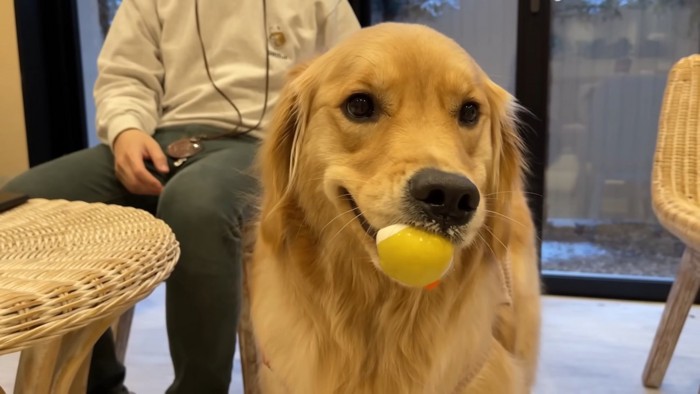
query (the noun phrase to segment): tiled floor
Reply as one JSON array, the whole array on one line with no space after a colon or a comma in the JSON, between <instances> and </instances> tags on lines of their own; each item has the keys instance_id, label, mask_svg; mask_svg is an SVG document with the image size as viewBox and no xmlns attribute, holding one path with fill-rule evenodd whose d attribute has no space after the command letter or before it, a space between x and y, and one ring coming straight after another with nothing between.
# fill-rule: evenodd
<instances>
[{"instance_id":1,"label":"tiled floor","mask_svg":"<svg viewBox=\"0 0 700 394\"><path fill-rule=\"evenodd\" d=\"M659 303L643 303L560 297L545 297L544 302L544 322L542 356L539 379L535 394L649 394L653 393L674 394L696 394L700 384L700 306L693 307L661 390L645 390L640 382L640 376L663 306ZM138 306L133 325L127 358L129 388L139 394L163 393L172 377L164 326L163 288L159 288L156 292ZM0 386L11 392L18 355L0 356ZM237 359L230 393L242 393L240 370Z\"/></svg>"}]
</instances>

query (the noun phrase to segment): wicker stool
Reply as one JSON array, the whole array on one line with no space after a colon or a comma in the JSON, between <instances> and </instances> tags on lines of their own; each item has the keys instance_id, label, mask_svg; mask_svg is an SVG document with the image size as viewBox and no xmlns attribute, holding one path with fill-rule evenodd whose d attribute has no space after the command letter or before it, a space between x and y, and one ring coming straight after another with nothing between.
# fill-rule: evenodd
<instances>
[{"instance_id":1,"label":"wicker stool","mask_svg":"<svg viewBox=\"0 0 700 394\"><path fill-rule=\"evenodd\" d=\"M179 247L172 232L163 222L140 210L109 205L35 199L0 215L0 355L22 350L15 387L15 393L85 393L86 377L92 346L109 325L138 301L144 298L170 274L179 255Z\"/></svg>"}]
</instances>

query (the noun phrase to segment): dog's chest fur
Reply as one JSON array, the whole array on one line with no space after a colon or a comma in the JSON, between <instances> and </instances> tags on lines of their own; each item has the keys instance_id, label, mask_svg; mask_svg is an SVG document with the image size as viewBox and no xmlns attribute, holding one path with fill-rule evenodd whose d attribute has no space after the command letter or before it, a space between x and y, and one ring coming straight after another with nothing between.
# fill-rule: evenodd
<instances>
[{"instance_id":1,"label":"dog's chest fur","mask_svg":"<svg viewBox=\"0 0 700 394\"><path fill-rule=\"evenodd\" d=\"M255 297L252 307L257 338L270 369L263 367L263 385L278 385L277 390L270 388L270 392L300 392L374 393L385 392L417 393L452 392L464 376L483 363L484 352L491 339L491 329L497 297L497 275L487 262L475 262L454 276L470 276L469 280L447 280L443 288L430 293L419 290L408 290L390 283L367 262L355 261L339 261L339 254L327 250L322 257L301 243L295 252L287 255L297 256L297 261L279 261L270 254L258 259L252 277L254 289L264 285L264 296ZM494 303L475 301L475 297L493 297ZM334 267L331 272L310 268L308 264L318 267ZM460 287L459 283L472 283L472 288ZM262 313L271 309L280 313ZM301 282L304 286L292 287Z\"/></svg>"}]
</instances>

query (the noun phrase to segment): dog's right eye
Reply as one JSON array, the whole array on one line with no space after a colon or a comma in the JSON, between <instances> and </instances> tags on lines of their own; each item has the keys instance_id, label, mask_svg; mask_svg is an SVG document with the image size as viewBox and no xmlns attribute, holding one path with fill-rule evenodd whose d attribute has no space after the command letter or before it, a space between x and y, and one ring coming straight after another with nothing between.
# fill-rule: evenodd
<instances>
[{"instance_id":1,"label":"dog's right eye","mask_svg":"<svg viewBox=\"0 0 700 394\"><path fill-rule=\"evenodd\" d=\"M345 102L344 109L345 114L349 119L359 121L364 121L373 117L375 110L374 100L370 95L363 93L357 93L350 96Z\"/></svg>"}]
</instances>

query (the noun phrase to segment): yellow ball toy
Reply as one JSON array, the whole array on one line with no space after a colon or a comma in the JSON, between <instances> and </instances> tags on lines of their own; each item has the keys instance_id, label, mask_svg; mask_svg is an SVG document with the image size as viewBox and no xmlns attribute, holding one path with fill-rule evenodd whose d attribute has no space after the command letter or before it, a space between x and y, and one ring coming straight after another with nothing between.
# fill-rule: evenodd
<instances>
[{"instance_id":1,"label":"yellow ball toy","mask_svg":"<svg viewBox=\"0 0 700 394\"><path fill-rule=\"evenodd\" d=\"M442 277L451 266L454 252L454 247L447 239L420 229L401 224L397 224L380 229L377 234L376 239L380 267L388 276L405 285L415 287L424 287L430 290L437 285Z\"/></svg>"}]
</instances>

